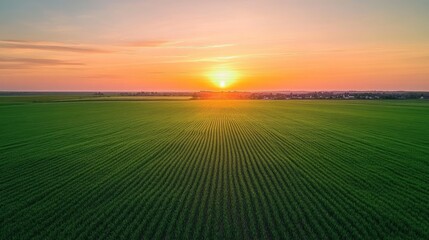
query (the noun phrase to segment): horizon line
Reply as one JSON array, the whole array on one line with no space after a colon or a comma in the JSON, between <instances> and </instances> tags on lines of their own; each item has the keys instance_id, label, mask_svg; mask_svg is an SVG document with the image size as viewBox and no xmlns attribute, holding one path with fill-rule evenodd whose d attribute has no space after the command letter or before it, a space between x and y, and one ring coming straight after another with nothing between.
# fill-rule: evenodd
<instances>
[{"instance_id":1,"label":"horizon line","mask_svg":"<svg viewBox=\"0 0 429 240\"><path fill-rule=\"evenodd\" d=\"M173 93L188 93L193 92L191 93L204 92L250 92L254 93L261 92L429 92L429 90L354 90L351 89L347 90L0 90L0 93L91 93L95 92L108 93L125 93L134 92L138 93L139 92L152 92Z\"/></svg>"}]
</instances>

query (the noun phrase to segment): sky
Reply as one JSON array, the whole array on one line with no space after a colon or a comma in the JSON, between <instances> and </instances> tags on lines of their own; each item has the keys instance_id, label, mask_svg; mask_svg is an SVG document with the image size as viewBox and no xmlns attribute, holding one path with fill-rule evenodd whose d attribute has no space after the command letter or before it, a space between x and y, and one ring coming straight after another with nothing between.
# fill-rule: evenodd
<instances>
[{"instance_id":1,"label":"sky","mask_svg":"<svg viewBox=\"0 0 429 240\"><path fill-rule=\"evenodd\" d=\"M101 0L0 0L0 91L189 91L226 89L249 91L272 90L364 90L402 90L429 91L429 1L425 0L225 0L210 1L202 0L131 0L127 1Z\"/></svg>"}]
</instances>

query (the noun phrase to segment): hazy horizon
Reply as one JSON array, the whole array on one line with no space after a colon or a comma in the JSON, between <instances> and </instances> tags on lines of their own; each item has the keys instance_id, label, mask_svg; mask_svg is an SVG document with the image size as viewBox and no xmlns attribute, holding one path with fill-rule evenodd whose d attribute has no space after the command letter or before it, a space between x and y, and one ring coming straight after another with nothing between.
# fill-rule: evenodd
<instances>
[{"instance_id":1,"label":"hazy horizon","mask_svg":"<svg viewBox=\"0 0 429 240\"><path fill-rule=\"evenodd\" d=\"M359 90L349 89L327 90L289 90L285 89L269 90L241 90L227 89L193 90L142 90L134 89L132 90L0 90L0 93L44 93L80 93L78 92L85 93L91 93L96 92L111 93L134 92L175 92L179 93L194 92L202 92L206 91L221 92L429 92L429 90Z\"/></svg>"}]
</instances>

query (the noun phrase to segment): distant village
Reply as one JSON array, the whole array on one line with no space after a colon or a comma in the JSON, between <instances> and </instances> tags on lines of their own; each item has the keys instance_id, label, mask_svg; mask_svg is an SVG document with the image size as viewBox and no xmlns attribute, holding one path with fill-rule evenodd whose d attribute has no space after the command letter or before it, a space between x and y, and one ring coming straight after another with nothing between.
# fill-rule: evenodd
<instances>
[{"instance_id":1,"label":"distant village","mask_svg":"<svg viewBox=\"0 0 429 240\"><path fill-rule=\"evenodd\" d=\"M309 100L314 99L324 99L351 100L355 99L362 100L394 99L398 100L413 99L425 100L429 99L429 92L397 91L321 91L307 92L289 91L255 92L233 91L222 91L178 92L168 91L162 92L152 91L130 92L10 92L0 92L0 96L78 96L83 97L87 96L100 97L113 97L117 96L126 97L140 96L145 97L189 97L189 99L198 100L221 99L241 99L264 100L294 100L305 99Z\"/></svg>"},{"instance_id":2,"label":"distant village","mask_svg":"<svg viewBox=\"0 0 429 240\"><path fill-rule=\"evenodd\" d=\"M250 97L252 99L262 99L277 100L300 99L342 99L346 100L353 99L364 99L368 100L377 99L429 99L429 92L291 92L289 93L252 93Z\"/></svg>"},{"instance_id":3,"label":"distant village","mask_svg":"<svg viewBox=\"0 0 429 240\"><path fill-rule=\"evenodd\" d=\"M192 99L198 100L213 99L243 99L266 100L282 100L305 99L339 99L348 100L357 99L366 100L389 99L429 99L429 92L382 91L365 92L357 91L330 91L308 92L296 92L292 91L288 92L252 92L230 91L222 91L218 92L214 91L202 91L198 92L144 92L120 93L121 96L192 96ZM96 94L103 95L103 93L98 93Z\"/></svg>"}]
</instances>

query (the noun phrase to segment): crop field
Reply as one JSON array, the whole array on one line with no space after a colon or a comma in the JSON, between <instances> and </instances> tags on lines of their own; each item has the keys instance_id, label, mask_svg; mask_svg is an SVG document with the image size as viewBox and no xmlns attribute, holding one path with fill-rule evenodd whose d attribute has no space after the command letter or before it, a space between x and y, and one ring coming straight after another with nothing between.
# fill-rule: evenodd
<instances>
[{"instance_id":1,"label":"crop field","mask_svg":"<svg viewBox=\"0 0 429 240\"><path fill-rule=\"evenodd\" d=\"M429 239L429 101L417 101L222 101L106 101L22 102L11 100L0 103L0 239L322 239Z\"/></svg>"}]
</instances>

